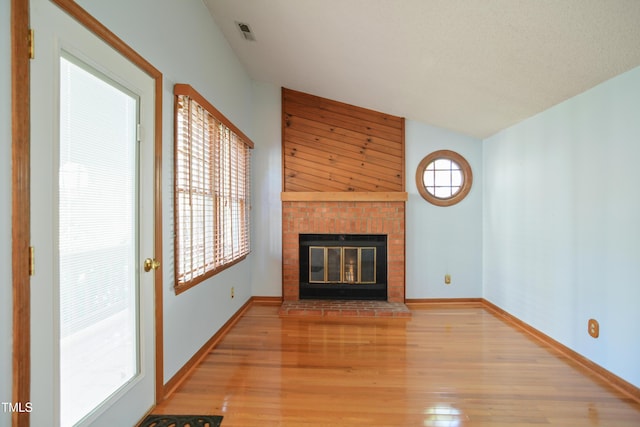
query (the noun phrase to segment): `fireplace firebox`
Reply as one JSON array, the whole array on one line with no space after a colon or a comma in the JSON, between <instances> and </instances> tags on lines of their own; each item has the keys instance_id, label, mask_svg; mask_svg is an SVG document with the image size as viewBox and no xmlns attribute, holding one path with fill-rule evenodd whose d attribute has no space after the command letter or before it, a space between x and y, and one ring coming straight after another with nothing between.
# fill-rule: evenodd
<instances>
[{"instance_id":1,"label":"fireplace firebox","mask_svg":"<svg viewBox=\"0 0 640 427\"><path fill-rule=\"evenodd\" d=\"M300 285L299 292L300 299L344 299L387 300L387 235L327 234L299 234Z\"/></svg>"}]
</instances>

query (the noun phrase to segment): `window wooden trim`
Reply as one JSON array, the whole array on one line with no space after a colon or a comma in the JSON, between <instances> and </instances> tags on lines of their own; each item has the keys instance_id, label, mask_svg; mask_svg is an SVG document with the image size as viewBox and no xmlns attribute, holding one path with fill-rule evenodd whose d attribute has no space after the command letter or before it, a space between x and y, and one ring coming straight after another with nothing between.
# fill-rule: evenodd
<instances>
[{"instance_id":1,"label":"window wooden trim","mask_svg":"<svg viewBox=\"0 0 640 427\"><path fill-rule=\"evenodd\" d=\"M175 279L174 288L177 295L245 259L250 250L250 150L255 146L248 137L200 94L188 84L175 84L174 89L175 101L174 120L174 211ZM189 162L188 178L179 172L186 167L179 162L186 156L180 150L190 149L192 142L184 142L184 134L191 134L194 117L192 110L193 106L202 116L195 119L201 133L202 152L198 163L200 179L194 179L191 168L194 164ZM201 224L202 233L210 238L202 241L199 248L194 249L192 237L183 238L180 229L182 225L180 214L193 220L197 211L189 207L184 211L184 196L191 198L195 195L201 197L202 208L197 221L183 227L191 236L194 228ZM182 268L184 258L195 259L195 253L202 262L191 263L189 272ZM232 236L225 239L224 231L232 230ZM190 253L187 258L186 247L180 246L186 241ZM188 102L189 110L184 114L184 102ZM227 252L231 239L232 253ZM180 120L187 120L181 129Z\"/></svg>"},{"instance_id":2,"label":"window wooden trim","mask_svg":"<svg viewBox=\"0 0 640 427\"><path fill-rule=\"evenodd\" d=\"M464 199L467 195L472 187L473 177L471 167L464 157L456 152L449 150L437 150L427 155L419 164L416 170L416 184L418 191L422 197L430 203L434 205L443 207L455 205ZM425 187L423 179L425 170L431 163L438 159L446 159L454 162L459 165L463 176L463 181L462 185L457 193L450 197L446 198L437 197L429 192Z\"/></svg>"}]
</instances>

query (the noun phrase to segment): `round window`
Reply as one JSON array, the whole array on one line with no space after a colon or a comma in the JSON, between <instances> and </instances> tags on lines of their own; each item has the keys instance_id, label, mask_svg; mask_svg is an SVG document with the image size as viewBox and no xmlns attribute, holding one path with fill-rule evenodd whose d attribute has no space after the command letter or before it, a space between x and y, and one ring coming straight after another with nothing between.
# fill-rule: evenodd
<instances>
[{"instance_id":1,"label":"round window","mask_svg":"<svg viewBox=\"0 0 640 427\"><path fill-rule=\"evenodd\" d=\"M471 188L472 182L472 173L469 163L459 154L450 150L438 150L427 155L419 164L416 173L416 184L419 192L424 199L433 204L439 206L450 206L457 203L466 197Z\"/></svg>"}]
</instances>

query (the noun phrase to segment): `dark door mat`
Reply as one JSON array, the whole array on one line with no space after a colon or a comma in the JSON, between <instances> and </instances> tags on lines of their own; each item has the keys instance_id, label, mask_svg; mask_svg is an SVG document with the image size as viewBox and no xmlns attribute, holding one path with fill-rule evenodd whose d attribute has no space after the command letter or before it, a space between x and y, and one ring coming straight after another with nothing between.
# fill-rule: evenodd
<instances>
[{"instance_id":1,"label":"dark door mat","mask_svg":"<svg viewBox=\"0 0 640 427\"><path fill-rule=\"evenodd\" d=\"M219 427L223 418L222 416L212 415L148 415L138 427Z\"/></svg>"}]
</instances>

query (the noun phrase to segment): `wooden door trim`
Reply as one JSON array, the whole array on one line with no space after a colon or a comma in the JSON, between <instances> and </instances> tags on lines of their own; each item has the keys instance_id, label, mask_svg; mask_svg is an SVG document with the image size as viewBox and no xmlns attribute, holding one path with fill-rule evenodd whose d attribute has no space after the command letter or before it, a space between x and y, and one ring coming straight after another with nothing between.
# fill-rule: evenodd
<instances>
[{"instance_id":1,"label":"wooden door trim","mask_svg":"<svg viewBox=\"0 0 640 427\"><path fill-rule=\"evenodd\" d=\"M13 350L12 365L12 398L14 403L20 403L23 408L30 398L30 286L29 263L30 228L30 95L29 74L30 70L29 57L29 0L11 0L11 69L12 135L12 301L13 307L12 346ZM12 426L29 426L29 412L12 412Z\"/></svg>"},{"instance_id":2,"label":"wooden door trim","mask_svg":"<svg viewBox=\"0 0 640 427\"><path fill-rule=\"evenodd\" d=\"M12 400L25 405L30 399L30 287L29 264L30 227L30 103L29 24L29 0L11 0L12 152L12 272L13 316L12 338L13 358ZM72 0L51 0L82 25L135 64L155 81L154 132L154 218L155 222L154 237L155 258L162 259L162 87L163 77L161 72L91 15ZM163 283L162 267L155 271L155 399L158 403L164 398L163 357ZM11 424L15 427L29 427L29 412L13 412Z\"/></svg>"}]
</instances>

